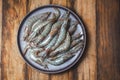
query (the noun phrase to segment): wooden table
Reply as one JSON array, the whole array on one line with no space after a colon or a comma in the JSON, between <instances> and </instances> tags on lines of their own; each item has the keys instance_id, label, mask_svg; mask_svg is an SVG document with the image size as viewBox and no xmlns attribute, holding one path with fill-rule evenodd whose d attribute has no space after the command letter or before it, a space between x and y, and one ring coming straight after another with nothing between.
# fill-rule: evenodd
<instances>
[{"instance_id":1,"label":"wooden table","mask_svg":"<svg viewBox=\"0 0 120 80\"><path fill-rule=\"evenodd\" d=\"M0 71L1 71L0 75L1 79L0 80L120 80L120 34L120 0L0 0L0 64ZM19 26L20 22L27 13L36 8L43 5L47 5L49 4L56 4L60 5L65 6L76 12L82 19L84 23L87 33L87 46L83 56L76 66L69 70L65 72L58 74L44 74L35 70L27 65L26 64L20 56L19 51L17 45L17 33Z\"/></svg>"}]
</instances>

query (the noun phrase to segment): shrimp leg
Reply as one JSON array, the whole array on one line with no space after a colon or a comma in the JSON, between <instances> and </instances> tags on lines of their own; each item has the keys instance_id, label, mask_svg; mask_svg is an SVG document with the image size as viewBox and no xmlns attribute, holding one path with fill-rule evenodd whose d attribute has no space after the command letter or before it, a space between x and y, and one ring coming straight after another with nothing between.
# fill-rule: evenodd
<instances>
[{"instance_id":1,"label":"shrimp leg","mask_svg":"<svg viewBox=\"0 0 120 80\"><path fill-rule=\"evenodd\" d=\"M47 62L55 66L58 66L62 64L74 56L75 55L69 54L67 55L61 56L61 57L53 61L52 61L48 59L47 58Z\"/></svg>"}]
</instances>

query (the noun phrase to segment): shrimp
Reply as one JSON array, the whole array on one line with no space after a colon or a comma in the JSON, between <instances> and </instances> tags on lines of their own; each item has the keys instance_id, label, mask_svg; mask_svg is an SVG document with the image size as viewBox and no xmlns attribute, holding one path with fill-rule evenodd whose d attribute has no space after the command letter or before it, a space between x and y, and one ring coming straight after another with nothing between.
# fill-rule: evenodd
<instances>
[{"instance_id":1,"label":"shrimp","mask_svg":"<svg viewBox=\"0 0 120 80\"><path fill-rule=\"evenodd\" d=\"M59 55L52 57L51 57L48 59L53 61L63 56L70 54L74 54L78 51L83 47L84 43L80 43L75 46L69 49L69 50L59 54Z\"/></svg>"},{"instance_id":2,"label":"shrimp","mask_svg":"<svg viewBox=\"0 0 120 80\"><path fill-rule=\"evenodd\" d=\"M44 20L49 16L51 12L44 12L46 13L42 13L29 18L25 25L24 33L23 38L23 40L27 40L27 38L29 35L31 31L31 28L34 23L35 22L40 19L43 20Z\"/></svg>"},{"instance_id":3,"label":"shrimp","mask_svg":"<svg viewBox=\"0 0 120 80\"><path fill-rule=\"evenodd\" d=\"M25 47L23 51L24 56L25 55L29 49L37 50L42 51L45 49L41 48L37 48L35 44L34 46L34 43L30 42L32 43L28 43Z\"/></svg>"},{"instance_id":4,"label":"shrimp","mask_svg":"<svg viewBox=\"0 0 120 80\"><path fill-rule=\"evenodd\" d=\"M42 52L37 55L39 56L46 57L48 53L49 52L51 47L55 44L58 37L58 35L56 35L45 48L45 51Z\"/></svg>"},{"instance_id":5,"label":"shrimp","mask_svg":"<svg viewBox=\"0 0 120 80\"><path fill-rule=\"evenodd\" d=\"M72 40L75 40L82 37L84 35L82 33L78 33L74 35L72 35Z\"/></svg>"},{"instance_id":6,"label":"shrimp","mask_svg":"<svg viewBox=\"0 0 120 80\"><path fill-rule=\"evenodd\" d=\"M38 24L35 26L39 26L36 28L35 29L30 35L28 38L29 43L33 38L34 38L41 28L48 24L49 23L54 21L54 19L50 19L50 20L45 21L41 23L35 22Z\"/></svg>"},{"instance_id":7,"label":"shrimp","mask_svg":"<svg viewBox=\"0 0 120 80\"><path fill-rule=\"evenodd\" d=\"M78 22L73 22L73 24L71 24L71 25L68 31L69 31L70 35L71 35L75 32L77 28L76 29Z\"/></svg>"},{"instance_id":8,"label":"shrimp","mask_svg":"<svg viewBox=\"0 0 120 80\"><path fill-rule=\"evenodd\" d=\"M63 20L59 20L54 24L53 24L52 28L49 34L45 40L39 44L39 47L42 47L48 44L54 36L58 31L60 28L63 22ZM69 17L69 12L68 12L64 14L63 15L61 18L61 19L65 19Z\"/></svg>"},{"instance_id":9,"label":"shrimp","mask_svg":"<svg viewBox=\"0 0 120 80\"><path fill-rule=\"evenodd\" d=\"M68 21L68 19L64 20L64 24L63 22L61 29L60 30L59 36L56 43L52 48L52 50L56 49L62 42L65 38L66 34L66 30Z\"/></svg>"},{"instance_id":10,"label":"shrimp","mask_svg":"<svg viewBox=\"0 0 120 80\"><path fill-rule=\"evenodd\" d=\"M48 44L54 36L58 31L61 26L62 23L59 21L54 24L53 25L51 30L49 34L45 40L39 44L38 43L39 47L42 47Z\"/></svg>"},{"instance_id":11,"label":"shrimp","mask_svg":"<svg viewBox=\"0 0 120 80\"><path fill-rule=\"evenodd\" d=\"M57 59L56 59L53 61L52 61L48 59L47 58L47 62L51 64L51 65L58 66L62 64L74 56L75 55L69 54L67 55L62 56Z\"/></svg>"},{"instance_id":12,"label":"shrimp","mask_svg":"<svg viewBox=\"0 0 120 80\"><path fill-rule=\"evenodd\" d=\"M50 42L46 47L46 50L50 49L56 42L58 37L58 35L56 35Z\"/></svg>"},{"instance_id":13,"label":"shrimp","mask_svg":"<svg viewBox=\"0 0 120 80\"><path fill-rule=\"evenodd\" d=\"M43 59L41 57L37 57L34 53L35 52L31 51L29 56L31 60L32 60L45 68L48 68L47 64L44 62L43 63Z\"/></svg>"},{"instance_id":14,"label":"shrimp","mask_svg":"<svg viewBox=\"0 0 120 80\"><path fill-rule=\"evenodd\" d=\"M71 38L70 37L69 32L67 32L66 39L64 40L64 44L63 42L57 49L54 50L56 51L52 51L49 55L50 57L53 56L57 55L57 53L61 53L60 52L68 50L69 46L70 46L70 42Z\"/></svg>"},{"instance_id":15,"label":"shrimp","mask_svg":"<svg viewBox=\"0 0 120 80\"><path fill-rule=\"evenodd\" d=\"M42 41L49 33L51 29L54 22L50 22L50 23L46 25L42 33L33 39L33 40L36 44ZM54 12L53 15L51 16L54 16Z\"/></svg>"}]
</instances>

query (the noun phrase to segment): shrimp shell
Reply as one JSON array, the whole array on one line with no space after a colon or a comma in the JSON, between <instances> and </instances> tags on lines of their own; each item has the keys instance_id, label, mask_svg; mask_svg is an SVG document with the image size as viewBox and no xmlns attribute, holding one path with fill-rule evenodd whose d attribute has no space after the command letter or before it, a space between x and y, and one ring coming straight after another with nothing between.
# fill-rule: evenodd
<instances>
[{"instance_id":1,"label":"shrimp shell","mask_svg":"<svg viewBox=\"0 0 120 80\"><path fill-rule=\"evenodd\" d=\"M49 34L45 40L39 44L39 47L42 47L48 44L58 31L61 26L63 22L63 20L59 20L54 24L53 24L52 28ZM65 13L64 13L62 17L61 18L61 19L65 19L69 17L69 12Z\"/></svg>"},{"instance_id":2,"label":"shrimp shell","mask_svg":"<svg viewBox=\"0 0 120 80\"><path fill-rule=\"evenodd\" d=\"M46 56L49 52L51 48L56 42L58 35L56 35L50 42L47 46L46 45L45 51L42 52L38 54L39 56L46 57Z\"/></svg>"},{"instance_id":3,"label":"shrimp shell","mask_svg":"<svg viewBox=\"0 0 120 80\"><path fill-rule=\"evenodd\" d=\"M27 22L26 23L24 31L23 39L26 40L29 35L30 31L31 33L31 28L34 23L35 22L39 19L44 20L49 16L51 12L45 12L47 13L42 13L29 18Z\"/></svg>"},{"instance_id":4,"label":"shrimp shell","mask_svg":"<svg viewBox=\"0 0 120 80\"><path fill-rule=\"evenodd\" d=\"M52 50L56 49L62 42L65 38L66 34L66 30L68 21L68 19L64 20L64 23L63 23L61 28L60 31L58 39L56 43L52 48Z\"/></svg>"},{"instance_id":5,"label":"shrimp shell","mask_svg":"<svg viewBox=\"0 0 120 80\"><path fill-rule=\"evenodd\" d=\"M31 54L29 55L30 59L37 63L45 68L48 68L47 64L42 61L44 60L40 57L37 57L31 50Z\"/></svg>"},{"instance_id":6,"label":"shrimp shell","mask_svg":"<svg viewBox=\"0 0 120 80\"><path fill-rule=\"evenodd\" d=\"M67 55L61 56L60 58L56 59L53 61L52 61L48 59L47 58L47 62L51 64L51 65L58 66L62 64L74 56L75 55L69 54Z\"/></svg>"},{"instance_id":7,"label":"shrimp shell","mask_svg":"<svg viewBox=\"0 0 120 80\"><path fill-rule=\"evenodd\" d=\"M28 38L28 41L32 41L32 40L36 35L42 27L43 27L49 23L54 21L54 19L50 19L50 20L45 21L41 23L38 23L37 25L38 27L32 32Z\"/></svg>"},{"instance_id":8,"label":"shrimp shell","mask_svg":"<svg viewBox=\"0 0 120 80\"><path fill-rule=\"evenodd\" d=\"M53 22L52 22L48 24L47 25L41 34L34 38L33 40L36 44L42 41L49 33L51 29Z\"/></svg>"},{"instance_id":9,"label":"shrimp shell","mask_svg":"<svg viewBox=\"0 0 120 80\"><path fill-rule=\"evenodd\" d=\"M51 52L49 55L51 58L51 56L55 56L56 54L61 52L64 51L68 50L69 46L70 46L70 42L71 38L70 37L69 32L67 32L66 39L65 38L64 43L61 44L56 50Z\"/></svg>"},{"instance_id":10,"label":"shrimp shell","mask_svg":"<svg viewBox=\"0 0 120 80\"><path fill-rule=\"evenodd\" d=\"M70 54L73 54L80 50L80 48L82 48L84 44L85 43L80 43L75 46L69 49L69 50L62 53L60 53L56 56L48 58L53 61L54 60L60 58L62 56Z\"/></svg>"}]
</instances>

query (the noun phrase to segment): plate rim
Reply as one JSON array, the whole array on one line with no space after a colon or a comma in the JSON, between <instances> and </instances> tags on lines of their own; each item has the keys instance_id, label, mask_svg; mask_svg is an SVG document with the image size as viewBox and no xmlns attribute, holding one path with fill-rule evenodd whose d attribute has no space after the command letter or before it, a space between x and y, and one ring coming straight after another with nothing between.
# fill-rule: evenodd
<instances>
[{"instance_id":1,"label":"plate rim","mask_svg":"<svg viewBox=\"0 0 120 80\"><path fill-rule=\"evenodd\" d=\"M82 21L80 17L78 16L80 15L78 15L74 12L68 8L60 5L51 4L47 5L41 6L32 10L25 15L25 16L21 21L18 29L17 36L17 43L19 51L19 53L24 61L25 61L25 63L34 69L41 72L51 74L60 73L70 69L71 68L79 61L85 51L86 43L86 31L85 26L84 26ZM24 23L28 17L36 11L37 11L44 8L49 8L50 7L55 7L60 8L66 11L69 11L79 22L83 31L84 35L84 46L80 52L78 53L80 53L72 63L61 69L57 70L50 71L48 70L44 70L39 68L35 66L25 58L22 52L20 45L20 41L19 36L20 36L20 32Z\"/></svg>"}]
</instances>

